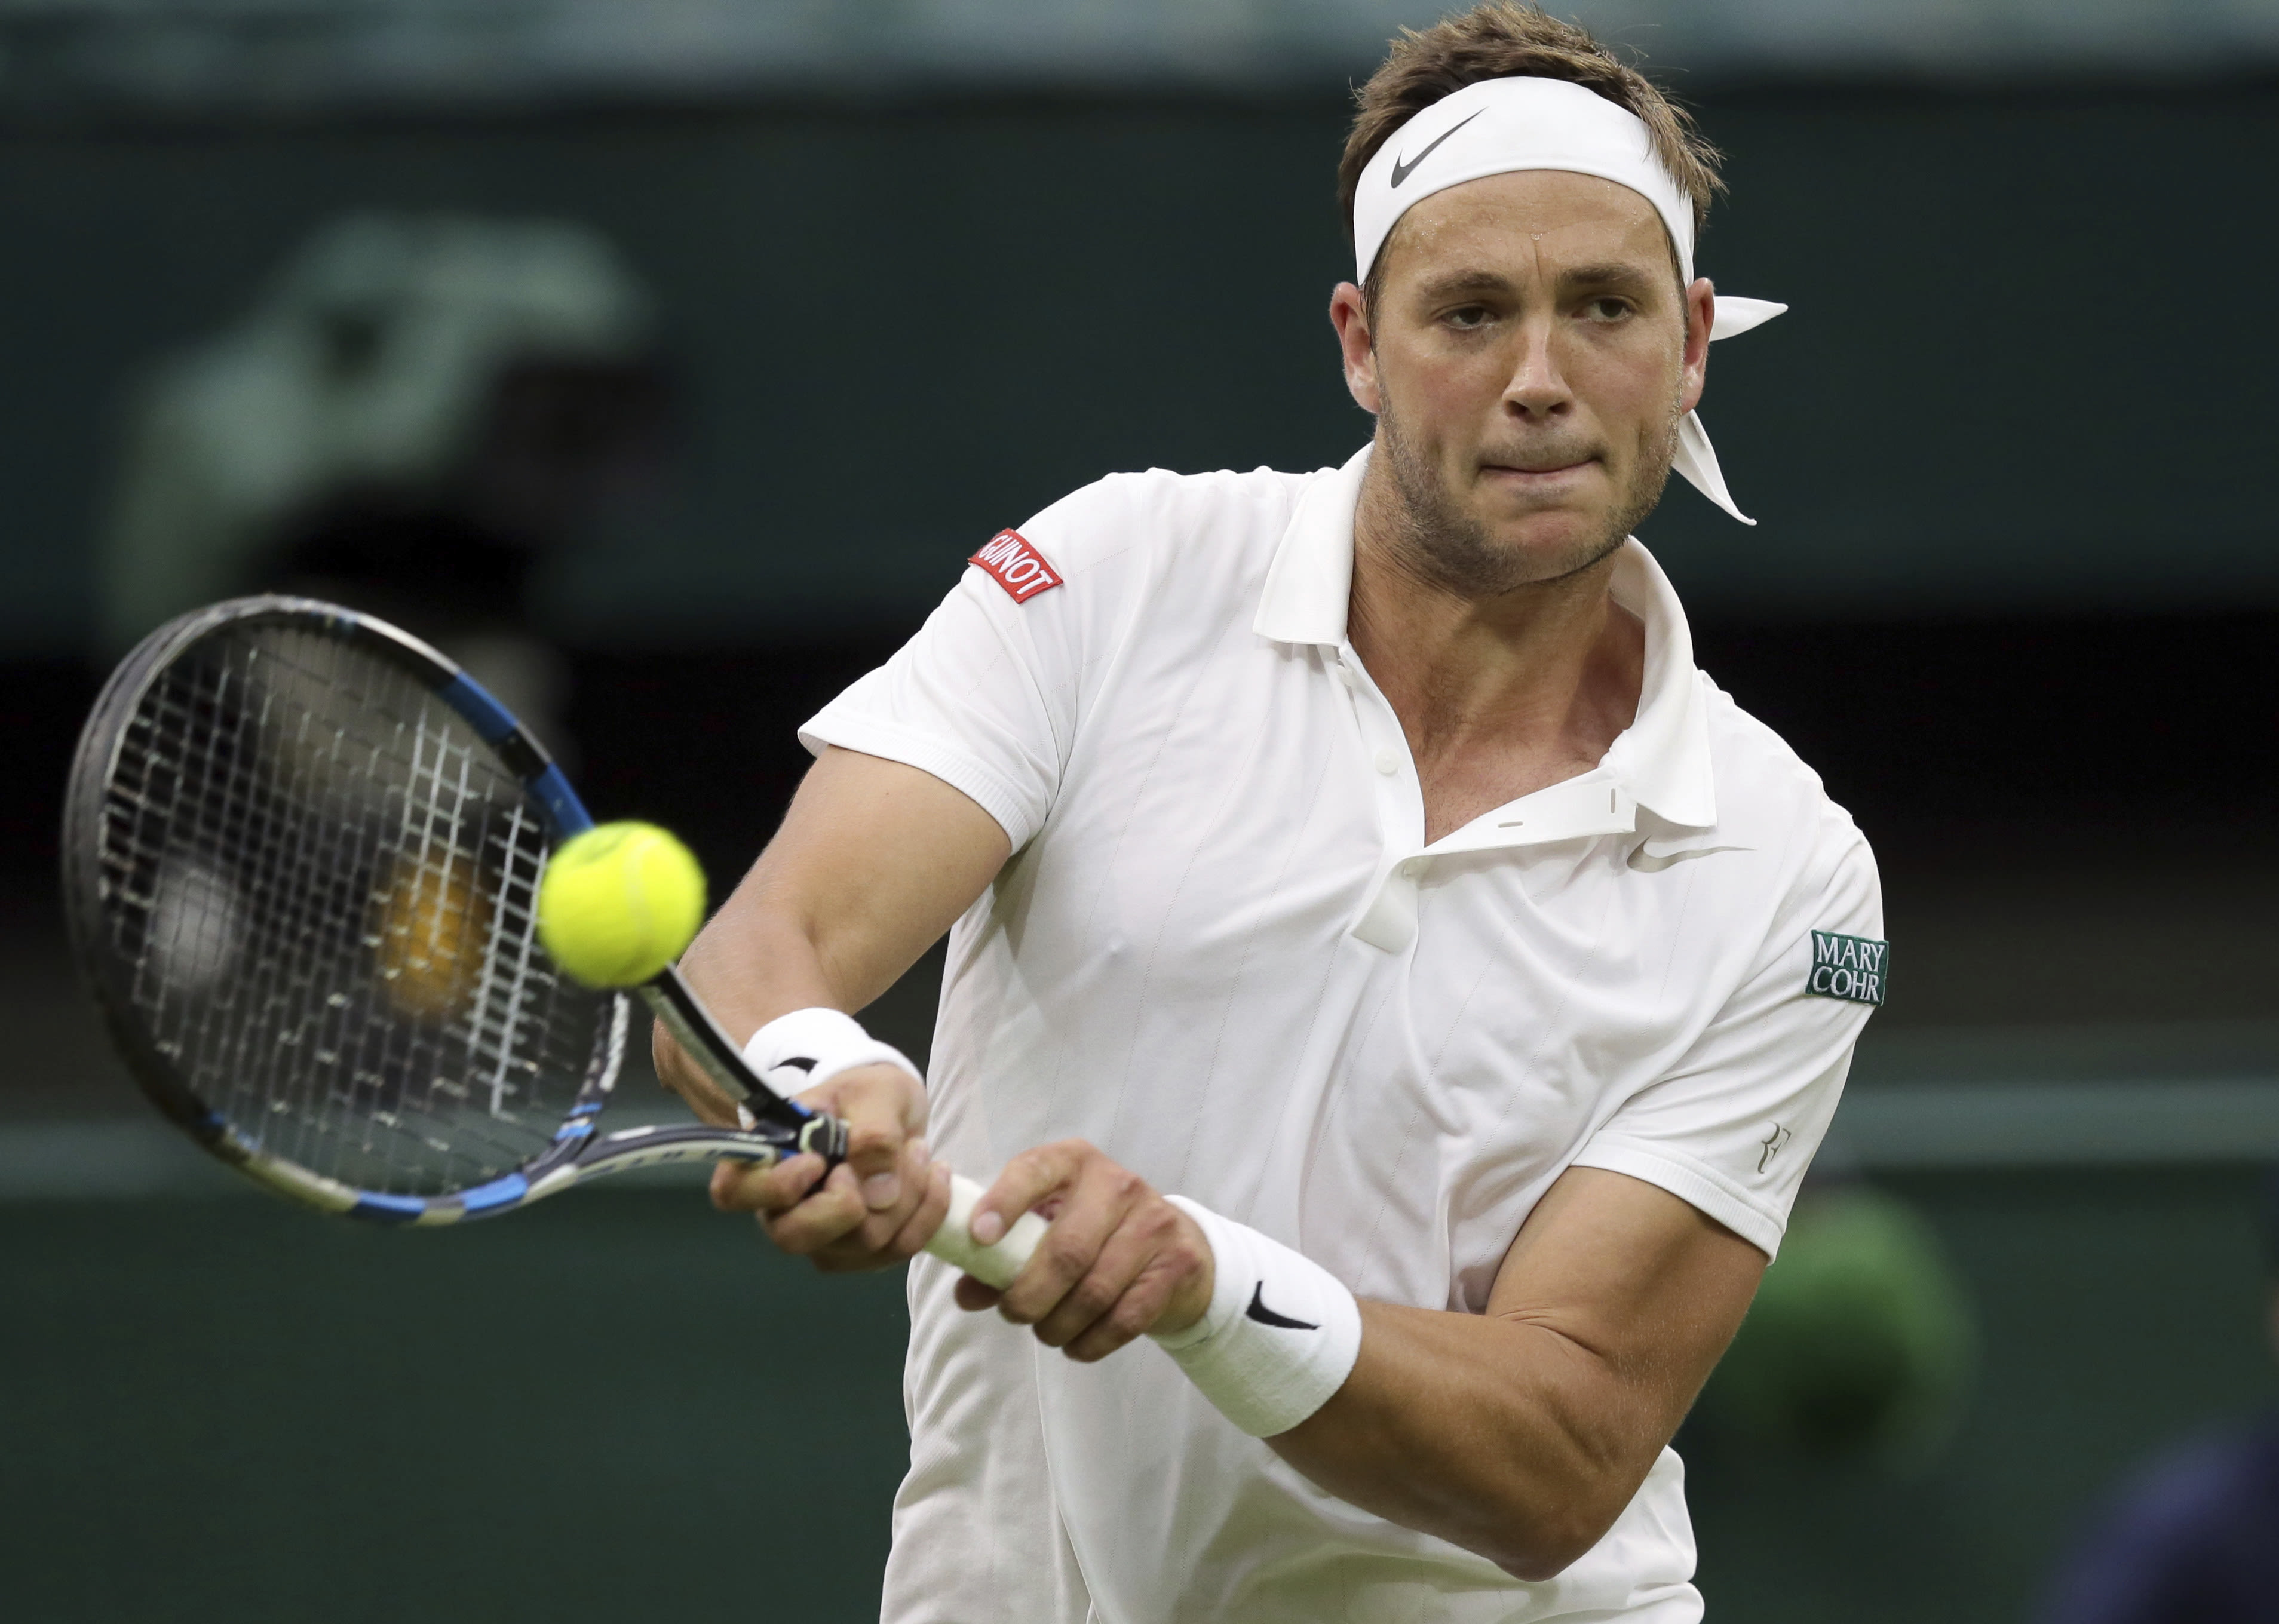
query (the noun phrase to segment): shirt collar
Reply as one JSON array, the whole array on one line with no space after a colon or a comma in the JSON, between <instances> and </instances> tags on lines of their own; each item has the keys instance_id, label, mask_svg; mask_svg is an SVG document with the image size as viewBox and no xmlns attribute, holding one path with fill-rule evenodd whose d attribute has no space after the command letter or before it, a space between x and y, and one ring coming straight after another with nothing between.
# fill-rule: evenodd
<instances>
[{"instance_id":1,"label":"shirt collar","mask_svg":"<svg viewBox=\"0 0 2279 1624\"><path fill-rule=\"evenodd\" d=\"M1325 471L1307 486L1275 550L1253 629L1270 641L1339 647L1345 642L1349 607L1354 547L1354 519L1372 448L1367 443L1339 469Z\"/></svg>"},{"instance_id":2,"label":"shirt collar","mask_svg":"<svg viewBox=\"0 0 2279 1624\"><path fill-rule=\"evenodd\" d=\"M1627 540L1616 559L1610 590L1615 601L1640 617L1645 632L1645 655L1639 707L1632 724L1616 738L1600 765L1628 783L1637 801L1669 823L1705 829L1717 821L1705 679L1695 667L1689 625L1673 586L1647 549L1633 537Z\"/></svg>"},{"instance_id":3,"label":"shirt collar","mask_svg":"<svg viewBox=\"0 0 2279 1624\"><path fill-rule=\"evenodd\" d=\"M1598 769L1628 787L1633 799L1664 821L1685 827L1711 827L1716 816L1704 681L1695 668L1690 631L1675 590L1649 551L1632 537L1617 555L1609 590L1615 602L1639 617L1645 629L1645 660L1639 708L1632 724L1615 739ZM1366 445L1340 467L1316 479L1305 489L1276 549L1254 621L1254 631L1271 641L1343 648L1347 640L1354 547L1354 518L1371 448Z\"/></svg>"}]
</instances>

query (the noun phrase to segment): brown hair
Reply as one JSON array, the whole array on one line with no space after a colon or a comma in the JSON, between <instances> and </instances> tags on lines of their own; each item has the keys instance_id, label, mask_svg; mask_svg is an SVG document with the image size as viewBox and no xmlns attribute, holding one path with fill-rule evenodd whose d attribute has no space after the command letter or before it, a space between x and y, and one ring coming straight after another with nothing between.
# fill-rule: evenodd
<instances>
[{"instance_id":1,"label":"brown hair","mask_svg":"<svg viewBox=\"0 0 2279 1624\"><path fill-rule=\"evenodd\" d=\"M1386 140L1419 111L1471 84L1501 77L1539 77L1577 83L1636 115L1646 126L1656 155L1692 202L1696 233L1704 226L1711 200L1723 187L1717 170L1722 155L1698 133L1691 116L1646 78L1577 25L1554 19L1536 4L1490 0L1422 31L1403 28L1382 65L1355 94L1358 110L1339 168L1339 198L1351 239L1354 197L1362 171ZM1377 278L1371 267L1371 304Z\"/></svg>"}]
</instances>

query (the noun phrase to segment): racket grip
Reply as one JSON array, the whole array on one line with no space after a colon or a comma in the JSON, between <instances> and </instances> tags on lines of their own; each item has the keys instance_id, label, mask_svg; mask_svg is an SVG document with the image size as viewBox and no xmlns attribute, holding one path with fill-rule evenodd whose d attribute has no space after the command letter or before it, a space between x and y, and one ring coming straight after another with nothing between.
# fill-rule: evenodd
<instances>
[{"instance_id":1,"label":"racket grip","mask_svg":"<svg viewBox=\"0 0 2279 1624\"><path fill-rule=\"evenodd\" d=\"M970 1226L977 1201L985 1192L985 1187L968 1178L953 1175L949 1211L925 1250L993 1287L1001 1289L1009 1284L1035 1251L1047 1227L1046 1221L1032 1212L1021 1215L997 1243L984 1247L972 1239Z\"/></svg>"}]
</instances>

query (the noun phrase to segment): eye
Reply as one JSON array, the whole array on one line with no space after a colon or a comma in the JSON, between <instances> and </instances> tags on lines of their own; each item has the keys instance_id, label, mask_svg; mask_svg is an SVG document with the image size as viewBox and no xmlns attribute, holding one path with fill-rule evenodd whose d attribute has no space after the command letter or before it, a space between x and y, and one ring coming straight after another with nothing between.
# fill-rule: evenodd
<instances>
[{"instance_id":1,"label":"eye","mask_svg":"<svg viewBox=\"0 0 2279 1624\"><path fill-rule=\"evenodd\" d=\"M1622 320L1631 313L1632 308L1628 300L1607 295L1587 301L1585 309L1587 318L1594 321L1611 322Z\"/></svg>"},{"instance_id":2,"label":"eye","mask_svg":"<svg viewBox=\"0 0 2279 1624\"><path fill-rule=\"evenodd\" d=\"M1492 318L1492 314L1485 306L1471 305L1458 308L1446 312L1443 318L1448 325L1462 330L1470 330L1483 326Z\"/></svg>"}]
</instances>

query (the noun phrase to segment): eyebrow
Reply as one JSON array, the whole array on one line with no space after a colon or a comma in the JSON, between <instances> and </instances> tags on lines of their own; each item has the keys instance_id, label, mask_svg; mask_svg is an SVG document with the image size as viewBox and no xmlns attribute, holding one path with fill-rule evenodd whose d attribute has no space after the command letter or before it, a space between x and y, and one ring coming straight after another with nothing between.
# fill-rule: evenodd
<instances>
[{"instance_id":1,"label":"eyebrow","mask_svg":"<svg viewBox=\"0 0 2279 1624\"><path fill-rule=\"evenodd\" d=\"M1558 295L1565 299L1583 291L1600 290L1641 296L1656 283L1657 278L1632 264L1616 261L1576 266L1561 272L1558 282ZM1466 295L1511 294L1516 287L1514 280L1500 272L1483 268L1449 272L1424 282L1418 291L1426 301L1433 303Z\"/></svg>"},{"instance_id":2,"label":"eyebrow","mask_svg":"<svg viewBox=\"0 0 2279 1624\"><path fill-rule=\"evenodd\" d=\"M1637 294L1654 285L1658 279L1644 272L1638 266L1621 262L1609 262L1604 264L1577 266L1562 272L1558 281L1562 293L1592 288Z\"/></svg>"},{"instance_id":3,"label":"eyebrow","mask_svg":"<svg viewBox=\"0 0 2279 1624\"><path fill-rule=\"evenodd\" d=\"M1508 293L1515 286L1511 279L1485 268L1448 273L1431 279L1418 291L1428 300L1432 302L1465 294Z\"/></svg>"}]
</instances>

